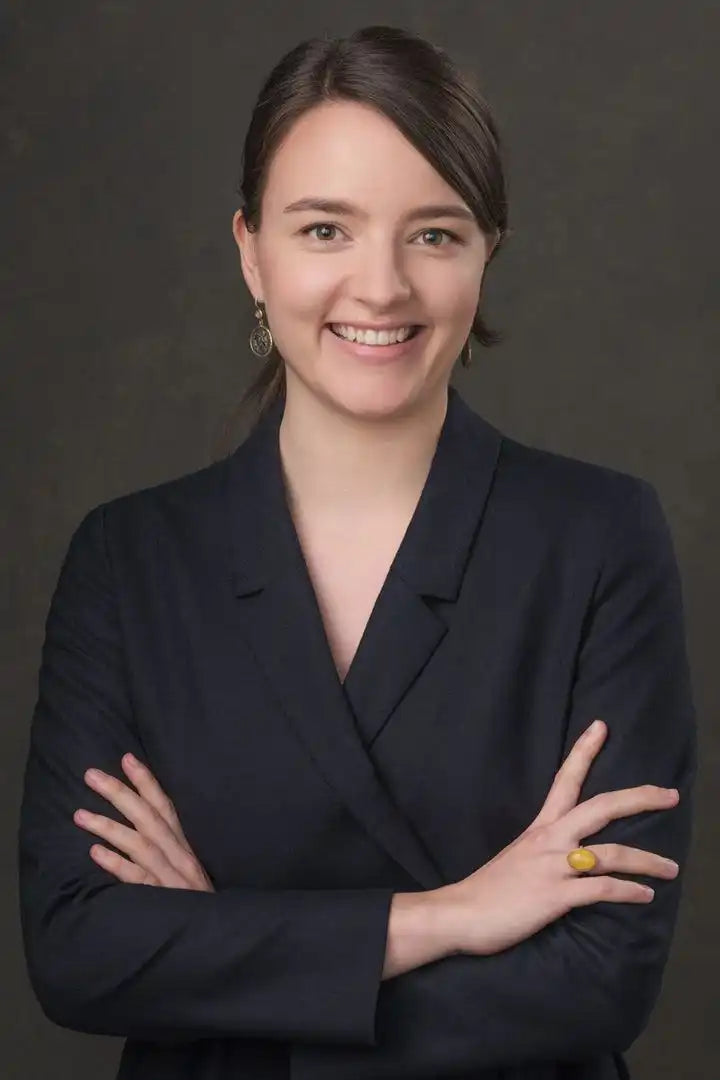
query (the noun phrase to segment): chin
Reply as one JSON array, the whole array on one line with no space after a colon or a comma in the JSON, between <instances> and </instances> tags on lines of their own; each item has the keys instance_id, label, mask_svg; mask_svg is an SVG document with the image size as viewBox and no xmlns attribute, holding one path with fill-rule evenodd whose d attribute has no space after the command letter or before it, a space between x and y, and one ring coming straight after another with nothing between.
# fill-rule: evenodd
<instances>
[{"instance_id":1,"label":"chin","mask_svg":"<svg viewBox=\"0 0 720 1080\"><path fill-rule=\"evenodd\" d=\"M407 379L386 380L380 379L373 384L363 380L353 384L345 384L341 387L328 387L325 395L326 399L338 410L348 415L367 420L381 420L404 415L411 411L422 396L423 387Z\"/></svg>"},{"instance_id":2,"label":"chin","mask_svg":"<svg viewBox=\"0 0 720 1080\"><path fill-rule=\"evenodd\" d=\"M346 416L367 420L381 420L404 416L429 404L430 399L447 392L447 384L451 371L438 364L427 365L422 362L379 370L353 370L335 363L315 365L312 371L293 370L294 378L304 386L304 393L309 393L324 407Z\"/></svg>"}]
</instances>

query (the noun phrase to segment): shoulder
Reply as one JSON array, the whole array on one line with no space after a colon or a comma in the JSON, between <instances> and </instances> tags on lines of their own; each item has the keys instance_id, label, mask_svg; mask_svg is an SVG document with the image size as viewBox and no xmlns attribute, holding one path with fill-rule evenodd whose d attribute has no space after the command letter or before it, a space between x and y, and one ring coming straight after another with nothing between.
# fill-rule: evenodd
<instances>
[{"instance_id":1,"label":"shoulder","mask_svg":"<svg viewBox=\"0 0 720 1080\"><path fill-rule=\"evenodd\" d=\"M503 434L498 459L496 486L499 497L523 507L530 515L564 524L581 519L604 525L612 522L620 515L643 515L656 512L659 502L657 491L650 481L633 473L613 467L529 445Z\"/></svg>"},{"instance_id":2,"label":"shoulder","mask_svg":"<svg viewBox=\"0 0 720 1080\"><path fill-rule=\"evenodd\" d=\"M543 521L561 523L580 517L603 517L631 504L653 503L658 496L649 481L628 471L533 445L513 437L490 422L455 392L452 401L463 439L459 440L460 456L458 463L469 466L479 481L492 461L491 500L496 510L513 507L518 521L525 514ZM468 446L475 447L469 454L466 450Z\"/></svg>"},{"instance_id":3,"label":"shoulder","mask_svg":"<svg viewBox=\"0 0 720 1080\"><path fill-rule=\"evenodd\" d=\"M101 546L112 560L113 550L155 550L164 538L172 537L173 541L191 539L195 543L206 537L221 537L226 532L221 519L223 509L222 495L226 478L228 457L179 476L132 490L91 506L82 515L71 536L70 547Z\"/></svg>"},{"instance_id":4,"label":"shoulder","mask_svg":"<svg viewBox=\"0 0 720 1080\"><path fill-rule=\"evenodd\" d=\"M645 478L621 469L529 445L502 434L490 505L501 536L516 550L521 552L544 551L564 564L587 567L594 575L604 566L640 567L651 562L675 574L675 550L668 519L655 486Z\"/></svg>"}]
</instances>

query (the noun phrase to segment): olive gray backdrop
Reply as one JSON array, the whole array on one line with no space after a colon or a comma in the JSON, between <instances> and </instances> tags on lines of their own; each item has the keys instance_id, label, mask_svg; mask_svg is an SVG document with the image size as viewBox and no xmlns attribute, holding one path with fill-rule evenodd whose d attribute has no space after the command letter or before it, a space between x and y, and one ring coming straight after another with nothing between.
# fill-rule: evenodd
<instances>
[{"instance_id":1,"label":"olive gray backdrop","mask_svg":"<svg viewBox=\"0 0 720 1080\"><path fill-rule=\"evenodd\" d=\"M260 82L282 53L306 37L380 22L404 26L431 37L477 73L504 135L513 235L490 268L484 295L489 320L509 333L503 346L474 350L474 366L454 380L474 408L516 439L641 475L657 486L671 525L681 566L700 736L700 760L694 850L664 988L649 1027L628 1055L634 1080L703 1080L720 1073L718 907L718 815L713 789L720 754L717 637L720 600L720 392L717 302L717 52L720 6L717 2L526 0L262 4L230 2L39 0L0 1L1 299L4 564L7 568L0 805L3 879L0 1002L0 1073L5 1080L113 1078L122 1040L66 1032L45 1019L31 994L22 957L15 874L17 814L47 606L71 532L89 508L121 494L201 468L212 459L214 439L256 367L246 339L254 321L231 233L242 138Z\"/></svg>"}]
</instances>

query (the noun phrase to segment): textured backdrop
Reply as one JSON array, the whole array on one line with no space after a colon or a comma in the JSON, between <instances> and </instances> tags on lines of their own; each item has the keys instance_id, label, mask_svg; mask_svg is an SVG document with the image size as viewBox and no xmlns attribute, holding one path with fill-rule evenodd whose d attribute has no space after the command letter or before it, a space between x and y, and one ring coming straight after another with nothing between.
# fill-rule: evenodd
<instances>
[{"instance_id":1,"label":"textured backdrop","mask_svg":"<svg viewBox=\"0 0 720 1080\"><path fill-rule=\"evenodd\" d=\"M720 756L720 687L716 649L720 595L720 352L717 293L717 52L720 6L717 2L517 0L511 2L275 3L89 0L0 0L0 171L2 175L0 289L3 461L3 562L8 568L2 656L5 692L0 738L0 838L5 885L1 894L0 1070L5 1080L112 1078L121 1042L62 1031L45 1020L29 990L21 949L14 870L18 804L46 610L71 531L91 505L201 467L213 459L218 432L255 370L246 337L254 322L230 230L243 134L260 81L283 52L306 37L379 22L410 27L445 46L478 77L504 135L513 236L489 270L484 291L489 321L507 333L506 343L489 351L474 345L474 365L455 380L473 407L514 438L641 475L657 486L672 527L683 576L701 744L695 851L663 992L649 1028L629 1054L634 1080L703 1080L720 1073L717 995L719 869L700 866L699 854L718 851L718 816L711 786Z\"/></svg>"}]
</instances>

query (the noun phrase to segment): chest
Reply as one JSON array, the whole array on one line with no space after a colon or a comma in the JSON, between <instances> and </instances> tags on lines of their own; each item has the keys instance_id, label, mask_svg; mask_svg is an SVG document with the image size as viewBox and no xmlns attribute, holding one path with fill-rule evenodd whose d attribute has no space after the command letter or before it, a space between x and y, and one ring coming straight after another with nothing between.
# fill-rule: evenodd
<instances>
[{"instance_id":1,"label":"chest","mask_svg":"<svg viewBox=\"0 0 720 1080\"><path fill-rule=\"evenodd\" d=\"M410 572L388 574L408 527L399 516L380 525L301 522L298 532L304 567L294 542L285 553L289 568L263 578L262 587L231 588L226 565L176 529L152 544L145 559L115 550L134 716L150 766L174 801L188 838L209 872L225 883L332 888L396 880L397 860L388 862L373 833L396 814L380 796L389 792L452 879L470 872L528 824L557 769L579 637L585 622L589 575L575 573L575 564L513 522L513 529L495 513L486 515L481 541L471 551L457 596L423 595ZM428 549L417 536L418 563L441 555L453 536L451 523ZM349 671L345 693L339 691L331 658L341 679Z\"/></svg>"},{"instance_id":2,"label":"chest","mask_svg":"<svg viewBox=\"0 0 720 1080\"><path fill-rule=\"evenodd\" d=\"M351 534L344 530L322 529L307 526L302 530L301 544L331 653L340 679L344 680L360 643L407 526L407 522L389 522L366 534L356 532Z\"/></svg>"}]
</instances>

